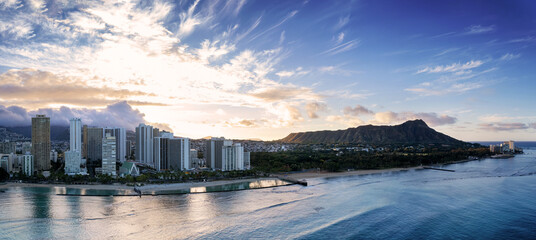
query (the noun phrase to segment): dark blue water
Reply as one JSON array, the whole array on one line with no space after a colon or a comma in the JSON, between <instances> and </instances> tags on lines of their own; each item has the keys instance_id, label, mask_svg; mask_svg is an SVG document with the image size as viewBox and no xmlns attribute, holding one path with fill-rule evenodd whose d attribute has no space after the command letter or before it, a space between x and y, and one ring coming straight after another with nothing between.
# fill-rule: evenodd
<instances>
[{"instance_id":1,"label":"dark blue water","mask_svg":"<svg viewBox=\"0 0 536 240\"><path fill-rule=\"evenodd\" d=\"M310 186L304 187L297 185L242 191L168 196L124 197L93 197L57 196L54 189L42 188L12 188L0 193L0 239L198 239L433 239L536 239L536 149L525 149L525 154L509 159L488 159L444 166L455 171L417 170L372 175L317 179L309 179Z\"/></svg>"}]
</instances>

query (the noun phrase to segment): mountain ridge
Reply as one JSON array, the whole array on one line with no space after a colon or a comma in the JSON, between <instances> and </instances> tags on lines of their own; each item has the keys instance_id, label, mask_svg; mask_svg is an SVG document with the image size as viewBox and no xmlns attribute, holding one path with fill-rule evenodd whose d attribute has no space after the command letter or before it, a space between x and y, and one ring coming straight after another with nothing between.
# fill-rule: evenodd
<instances>
[{"instance_id":1,"label":"mountain ridge","mask_svg":"<svg viewBox=\"0 0 536 240\"><path fill-rule=\"evenodd\" d=\"M431 128L421 119L407 121L399 125L387 126L381 126L367 125L341 130L329 130L306 132L291 133L286 137L277 141L288 143L313 144L353 143L374 144L424 144L428 143L449 144L462 144L464 142L451 137L445 134L438 132Z\"/></svg>"}]
</instances>

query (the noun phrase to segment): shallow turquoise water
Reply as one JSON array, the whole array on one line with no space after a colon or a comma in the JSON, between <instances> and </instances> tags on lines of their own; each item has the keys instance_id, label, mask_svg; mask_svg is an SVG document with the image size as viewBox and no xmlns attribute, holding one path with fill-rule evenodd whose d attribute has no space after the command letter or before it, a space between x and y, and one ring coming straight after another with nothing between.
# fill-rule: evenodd
<instances>
[{"instance_id":1,"label":"shallow turquoise water","mask_svg":"<svg viewBox=\"0 0 536 240\"><path fill-rule=\"evenodd\" d=\"M456 171L415 170L403 172L309 180L309 187L297 185L241 191L162 196L126 197L84 197L55 195L55 190L47 188L12 188L0 193L0 239L148 239L181 239L185 238L224 239L389 239L536 239L536 150L526 150L524 155L519 155L512 159L489 159L445 166Z\"/></svg>"}]
</instances>

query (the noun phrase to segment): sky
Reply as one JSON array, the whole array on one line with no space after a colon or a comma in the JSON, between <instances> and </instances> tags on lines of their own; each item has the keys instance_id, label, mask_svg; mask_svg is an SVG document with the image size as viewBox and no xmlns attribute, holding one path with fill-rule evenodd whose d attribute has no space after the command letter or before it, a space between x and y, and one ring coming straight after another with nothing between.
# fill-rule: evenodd
<instances>
[{"instance_id":1,"label":"sky","mask_svg":"<svg viewBox=\"0 0 536 240\"><path fill-rule=\"evenodd\" d=\"M364 125L396 125L408 120L422 119L435 130L465 141L508 140L527 141L536 139L536 1L415 1L333 1L315 0L293 1L284 0L256 1L243 0L229 1L80 1L0 0L0 126L28 126L34 114L48 114L53 125L67 125L70 118L79 116L84 124L99 126L116 126L133 129L142 122L173 132L177 136L196 138L216 136L238 139L280 139L292 132L344 129Z\"/></svg>"}]
</instances>

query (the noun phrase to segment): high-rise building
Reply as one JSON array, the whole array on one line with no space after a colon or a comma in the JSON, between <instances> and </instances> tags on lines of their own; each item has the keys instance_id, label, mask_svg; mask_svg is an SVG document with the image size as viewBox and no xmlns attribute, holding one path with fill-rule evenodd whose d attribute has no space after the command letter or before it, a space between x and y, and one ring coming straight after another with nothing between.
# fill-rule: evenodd
<instances>
[{"instance_id":1,"label":"high-rise building","mask_svg":"<svg viewBox=\"0 0 536 240\"><path fill-rule=\"evenodd\" d=\"M227 140L224 138L212 138L209 140L207 140L206 149L205 154L204 152L207 167L214 169L222 169L222 149L224 145L232 145L232 141L231 140Z\"/></svg>"},{"instance_id":2,"label":"high-rise building","mask_svg":"<svg viewBox=\"0 0 536 240\"><path fill-rule=\"evenodd\" d=\"M7 141L5 142L0 142L0 154L5 154L16 153L16 142L11 142Z\"/></svg>"},{"instance_id":3,"label":"high-rise building","mask_svg":"<svg viewBox=\"0 0 536 240\"><path fill-rule=\"evenodd\" d=\"M12 164L13 166L12 160L13 162L12 156L9 155L11 154L0 154L0 168L3 168L5 171L10 172L12 171Z\"/></svg>"},{"instance_id":4,"label":"high-rise building","mask_svg":"<svg viewBox=\"0 0 536 240\"><path fill-rule=\"evenodd\" d=\"M30 176L32 176L34 173L34 159L33 155L28 154L24 154L23 157L22 171L25 175Z\"/></svg>"},{"instance_id":5,"label":"high-rise building","mask_svg":"<svg viewBox=\"0 0 536 240\"><path fill-rule=\"evenodd\" d=\"M224 171L240 170L244 170L244 149L239 142L235 144L229 145L224 145L222 148L222 161L221 166L222 164L221 170Z\"/></svg>"},{"instance_id":6,"label":"high-rise building","mask_svg":"<svg viewBox=\"0 0 536 240\"><path fill-rule=\"evenodd\" d=\"M177 138L155 137L153 143L153 158L155 162L155 167L158 171L171 170L169 169L178 170L183 170L190 169L190 161L189 150L190 146L188 138Z\"/></svg>"},{"instance_id":7,"label":"high-rise building","mask_svg":"<svg viewBox=\"0 0 536 240\"><path fill-rule=\"evenodd\" d=\"M100 166L102 159L102 148L103 130L102 128L92 127L88 127L87 130L87 164L96 167Z\"/></svg>"},{"instance_id":8,"label":"high-rise building","mask_svg":"<svg viewBox=\"0 0 536 240\"><path fill-rule=\"evenodd\" d=\"M65 154L65 167L64 169L66 174L70 175L80 173L81 171L80 167L81 163L81 153L78 151L74 151L70 150L72 151L66 151Z\"/></svg>"},{"instance_id":9,"label":"high-rise building","mask_svg":"<svg viewBox=\"0 0 536 240\"><path fill-rule=\"evenodd\" d=\"M152 126L141 123L136 129L136 150L135 157L137 162L144 163L154 167L153 154L153 138L154 130Z\"/></svg>"},{"instance_id":10,"label":"high-rise building","mask_svg":"<svg viewBox=\"0 0 536 240\"><path fill-rule=\"evenodd\" d=\"M168 154L170 149L169 148L169 138L156 137L154 138L153 139L153 159L155 164L154 166L157 171L161 171L168 170L170 167Z\"/></svg>"},{"instance_id":11,"label":"high-rise building","mask_svg":"<svg viewBox=\"0 0 536 240\"><path fill-rule=\"evenodd\" d=\"M39 171L48 170L51 168L50 159L51 146L50 137L50 118L43 115L35 115L37 116L32 118L32 154L34 157L34 162L35 170Z\"/></svg>"},{"instance_id":12,"label":"high-rise building","mask_svg":"<svg viewBox=\"0 0 536 240\"><path fill-rule=\"evenodd\" d=\"M113 175L111 176L116 176L116 138L109 133L107 133L105 137L102 140L102 174Z\"/></svg>"},{"instance_id":13,"label":"high-rise building","mask_svg":"<svg viewBox=\"0 0 536 240\"><path fill-rule=\"evenodd\" d=\"M81 140L82 142L82 128L81 119L79 118L72 118L70 121L70 148L69 146L70 151L77 151L81 153L82 151Z\"/></svg>"},{"instance_id":14,"label":"high-rise building","mask_svg":"<svg viewBox=\"0 0 536 240\"><path fill-rule=\"evenodd\" d=\"M88 139L88 127L87 125L83 125L82 132L82 150L81 154L82 158L87 159L87 155Z\"/></svg>"},{"instance_id":15,"label":"high-rise building","mask_svg":"<svg viewBox=\"0 0 536 240\"><path fill-rule=\"evenodd\" d=\"M169 140L169 150L168 152L170 168L177 170L185 170L190 169L190 143L188 138L173 138Z\"/></svg>"},{"instance_id":16,"label":"high-rise building","mask_svg":"<svg viewBox=\"0 0 536 240\"><path fill-rule=\"evenodd\" d=\"M116 161L119 162L124 162L127 155L126 148L126 132L124 128L118 128L115 127L111 128L105 128L104 131L104 136L108 133L112 134L110 135L116 138L116 151L117 149L116 156Z\"/></svg>"}]
</instances>

